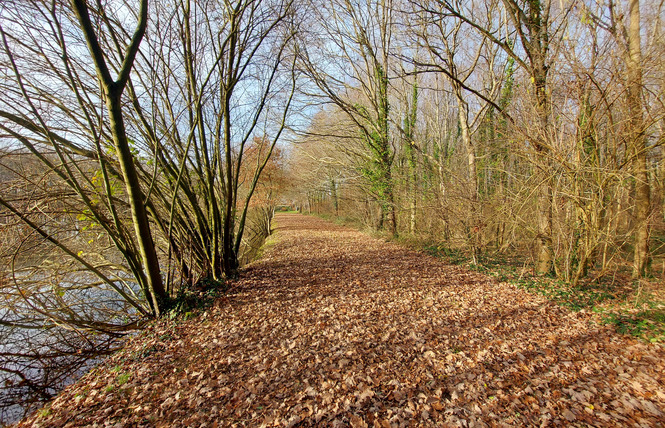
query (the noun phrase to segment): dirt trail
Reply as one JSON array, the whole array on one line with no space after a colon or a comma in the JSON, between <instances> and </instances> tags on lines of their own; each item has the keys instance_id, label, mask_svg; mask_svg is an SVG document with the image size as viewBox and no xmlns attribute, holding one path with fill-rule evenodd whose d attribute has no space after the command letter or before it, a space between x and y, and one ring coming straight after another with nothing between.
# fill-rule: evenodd
<instances>
[{"instance_id":1,"label":"dirt trail","mask_svg":"<svg viewBox=\"0 0 665 428\"><path fill-rule=\"evenodd\" d=\"M235 282L233 291L200 317L176 323L161 322L130 342L125 350L63 392L41 416L25 422L41 426L230 426L434 426L522 426L527 425L662 426L665 422L665 352L659 346L643 344L595 324L589 314L573 313L519 289L429 257L319 219L298 215L279 215L273 245Z\"/></svg>"}]
</instances>

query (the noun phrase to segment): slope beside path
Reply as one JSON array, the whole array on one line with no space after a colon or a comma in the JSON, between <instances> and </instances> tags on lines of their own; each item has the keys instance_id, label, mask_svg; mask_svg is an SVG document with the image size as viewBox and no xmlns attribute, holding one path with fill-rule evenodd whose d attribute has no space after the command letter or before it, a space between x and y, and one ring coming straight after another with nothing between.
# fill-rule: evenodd
<instances>
[{"instance_id":1,"label":"slope beside path","mask_svg":"<svg viewBox=\"0 0 665 428\"><path fill-rule=\"evenodd\" d=\"M262 258L248 267L229 294L200 316L186 321L157 323L128 343L126 348L61 393L51 406L22 424L38 426L355 426L586 426L662 426L665 422L665 353L660 346L640 343L596 324L590 314L570 312L522 290L439 260L316 218L285 214L277 216L275 237Z\"/></svg>"}]
</instances>

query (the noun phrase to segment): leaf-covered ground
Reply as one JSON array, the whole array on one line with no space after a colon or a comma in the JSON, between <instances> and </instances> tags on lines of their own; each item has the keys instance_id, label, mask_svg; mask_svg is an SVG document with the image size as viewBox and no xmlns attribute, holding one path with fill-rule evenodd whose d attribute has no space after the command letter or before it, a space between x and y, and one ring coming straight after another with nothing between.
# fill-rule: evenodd
<instances>
[{"instance_id":1,"label":"leaf-covered ground","mask_svg":"<svg viewBox=\"0 0 665 428\"><path fill-rule=\"evenodd\" d=\"M596 324L591 314L569 311L519 289L436 259L319 219L297 215L279 215L273 243L261 259L250 266L228 295L198 317L185 321L157 323L129 342L126 348L60 394L53 404L22 424L38 426L350 426L354 427L439 426L589 426L662 426L665 422L665 352L661 346L644 344Z\"/></svg>"}]
</instances>

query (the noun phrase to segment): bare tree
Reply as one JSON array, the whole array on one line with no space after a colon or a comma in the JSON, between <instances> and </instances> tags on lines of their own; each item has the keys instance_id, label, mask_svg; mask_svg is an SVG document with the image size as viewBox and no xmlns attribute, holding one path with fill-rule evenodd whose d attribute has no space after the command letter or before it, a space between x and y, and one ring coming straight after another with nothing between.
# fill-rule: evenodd
<instances>
[{"instance_id":1,"label":"bare tree","mask_svg":"<svg viewBox=\"0 0 665 428\"><path fill-rule=\"evenodd\" d=\"M178 2L174 13L170 8L159 9L154 35L147 40L133 88L135 127L146 143L146 150L155 154L158 166L169 179L158 183L152 189L155 199L154 216L159 217L162 211L170 213L159 221L169 244L169 250L189 274L191 282L206 276L219 281L225 276L234 276L238 267L238 253L244 230L250 199L275 146L285 128L297 78L292 72L294 59L287 51L297 29L292 1L231 1L220 4L183 0ZM256 162L253 176L246 182L240 182L240 172L244 164L244 152L254 137L271 141L268 148ZM239 201L239 190L243 185L249 189Z\"/></svg>"},{"instance_id":2,"label":"bare tree","mask_svg":"<svg viewBox=\"0 0 665 428\"><path fill-rule=\"evenodd\" d=\"M222 4L182 0L174 9L158 3L122 1L100 4L72 0L72 5L38 0L3 4L0 19L2 43L0 86L6 95L0 102L0 127L3 146L13 148L17 155L0 156L14 191L1 195L2 214L16 238L1 250L9 268L0 279L5 305L0 316L2 325L20 331L38 326L51 330L55 342L64 328L96 350L100 338L114 337L136 328L142 318L164 314L177 290L206 277L217 279L235 275L251 200L272 153L287 124L297 78L293 71L294 57L288 47L298 29L292 1L230 1ZM244 165L245 149L255 136L267 143Z\"/></svg>"},{"instance_id":3,"label":"bare tree","mask_svg":"<svg viewBox=\"0 0 665 428\"><path fill-rule=\"evenodd\" d=\"M152 235L145 208L145 199L135 165L137 161L127 137L122 109L122 95L126 87L147 22L147 3L143 2L136 12L136 27L128 44L123 47L123 54L117 58L109 58L102 48L87 5L83 2L72 3L73 22L62 22L67 10L61 5L30 2L17 7L13 14L6 13L4 21L18 28L14 34L7 33L5 24L1 29L6 65L13 72L7 75L3 83L8 92L0 112L4 120L5 138L20 142L75 193L94 220L111 238L114 244L127 261L154 315L160 315L159 307L166 297ZM31 227L62 250L66 254L96 273L112 288L113 282L72 249L32 223ZM123 184L132 219L128 223L120 218L117 188L113 188L113 180ZM104 185L95 186L82 170L81 162L86 159L97 162ZM30 225L28 217L3 200L3 205ZM85 39L89 62L85 65L80 40ZM104 120L104 113L94 104L99 101L105 103L108 122ZM127 234L126 223L134 229L134 238ZM99 198L91 196L90 187L100 192ZM43 154L46 147L53 151L54 158ZM112 78L111 64L117 68L117 78ZM42 25L51 31L44 34ZM100 86L96 89L93 75ZM113 142L110 147L105 141Z\"/></svg>"},{"instance_id":4,"label":"bare tree","mask_svg":"<svg viewBox=\"0 0 665 428\"><path fill-rule=\"evenodd\" d=\"M462 2L444 0L435 2L445 10L444 16L450 16L461 20L479 32L490 42L498 46L529 74L533 89L533 99L538 125L536 129L530 128L530 139L535 149L535 157L543 157L547 160L539 164L539 204L537 241L536 250L537 256L536 271L542 274L551 272L553 267L552 242L552 187L550 182L552 171L549 167L552 158L553 134L553 124L550 118L552 108L548 76L556 56L552 54L552 39L560 37L566 22L566 18L572 7L572 3L558 11L558 16L551 15L557 8L551 0L535 1L502 0L505 14L510 23L510 28L516 33L519 44L513 45L502 30L503 25L500 20L496 19L488 25L477 20L473 12L476 5L475 1L467 4Z\"/></svg>"},{"instance_id":5,"label":"bare tree","mask_svg":"<svg viewBox=\"0 0 665 428\"><path fill-rule=\"evenodd\" d=\"M369 1L358 3L335 0L313 5L311 12L316 18L312 28L317 28L318 36L310 32L298 47L304 70L323 94L349 116L369 150L370 156L364 171L381 208L379 227L383 227L383 219L387 216L390 234L397 236L397 212L392 174L392 165L394 158L390 135L390 101L389 96L390 66L389 62L394 21L392 1Z\"/></svg>"},{"instance_id":6,"label":"bare tree","mask_svg":"<svg viewBox=\"0 0 665 428\"><path fill-rule=\"evenodd\" d=\"M480 189L478 180L477 149L473 134L477 131L486 112L494 104L501 88L501 81L496 76L497 63L501 61L497 46L487 42L486 38L482 36L479 40L474 40L474 34L464 21L456 17L442 17L446 15L446 8L433 9L433 5L425 5L415 4L416 12L423 18L416 35L430 58L412 58L422 72L437 72L447 76L457 103L458 120L462 143L466 152L469 209L471 213L471 221L468 227L474 263L481 249L482 209L480 202ZM468 95L479 95L479 107L474 109L472 118ZM487 26L491 25L493 9L487 8ZM472 89L476 85L481 89ZM475 85L471 80L478 81ZM462 58L465 51L467 56Z\"/></svg>"}]
</instances>

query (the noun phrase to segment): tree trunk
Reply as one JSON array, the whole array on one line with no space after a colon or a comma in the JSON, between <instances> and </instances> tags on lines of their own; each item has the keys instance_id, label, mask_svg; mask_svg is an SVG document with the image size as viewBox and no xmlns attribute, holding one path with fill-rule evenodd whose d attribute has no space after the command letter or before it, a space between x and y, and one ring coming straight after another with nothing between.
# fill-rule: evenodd
<instances>
[{"instance_id":1,"label":"tree trunk","mask_svg":"<svg viewBox=\"0 0 665 428\"><path fill-rule=\"evenodd\" d=\"M417 201L417 191L416 187L415 176L413 176L412 179L411 200L410 201L410 211L409 232L414 235L416 228L416 223Z\"/></svg>"},{"instance_id":2,"label":"tree trunk","mask_svg":"<svg viewBox=\"0 0 665 428\"><path fill-rule=\"evenodd\" d=\"M334 179L332 177L330 180L330 186L332 199L335 212L335 216L339 216L339 204L337 191L338 187Z\"/></svg>"},{"instance_id":3,"label":"tree trunk","mask_svg":"<svg viewBox=\"0 0 665 428\"><path fill-rule=\"evenodd\" d=\"M91 21L87 3L83 0L71 0L72 7L84 32L88 48L93 60L109 116L109 123L129 202L139 252L144 271L138 280L142 281L143 290L155 316L160 316L160 305L166 300L167 296L161 276L161 271L150 228L143 194L126 133L122 109L122 94L127 85L133 65L147 26L148 5L147 0L142 0L138 24L125 53L117 80L112 78L103 50L95 33L95 28Z\"/></svg>"},{"instance_id":4,"label":"tree trunk","mask_svg":"<svg viewBox=\"0 0 665 428\"><path fill-rule=\"evenodd\" d=\"M472 252L473 262L477 264L480 247L480 234L481 228L478 210L478 193L479 189L478 184L477 168L475 150L471 137L471 133L468 114L469 114L468 105L464 99L462 93L462 89L459 85L455 85L455 93L458 105L458 115L462 141L467 153L467 171L469 183L469 193L470 213L469 234Z\"/></svg>"},{"instance_id":5,"label":"tree trunk","mask_svg":"<svg viewBox=\"0 0 665 428\"><path fill-rule=\"evenodd\" d=\"M232 152L231 142L230 101L229 96L225 96L225 101L224 124L225 164L227 182L226 185L225 204L223 217L222 256L223 272L225 276L230 277L235 275L238 265L237 255L234 250L235 214L235 193L237 189L234 184Z\"/></svg>"},{"instance_id":6,"label":"tree trunk","mask_svg":"<svg viewBox=\"0 0 665 428\"><path fill-rule=\"evenodd\" d=\"M647 149L644 133L645 128L644 123L642 101L642 71L641 66L642 58L641 49L639 0L631 0L629 5L630 23L628 34L628 51L626 55L627 77L627 89L626 93L630 119L630 139L632 148L634 175L636 181L635 186L635 203L634 216L635 220L633 278L640 278L647 274L649 263L649 238L650 188L647 165Z\"/></svg>"},{"instance_id":7,"label":"tree trunk","mask_svg":"<svg viewBox=\"0 0 665 428\"><path fill-rule=\"evenodd\" d=\"M146 277L146 286L149 291L146 296L156 316L160 316L160 306L166 300L167 296L161 276L161 272L145 207L144 197L134 163L134 159L126 136L121 107L121 93L106 93L106 104L109 111L109 119L116 150L129 201L135 233L142 262Z\"/></svg>"},{"instance_id":8,"label":"tree trunk","mask_svg":"<svg viewBox=\"0 0 665 428\"><path fill-rule=\"evenodd\" d=\"M389 232L393 237L397 237L397 225L396 208L394 198L393 188L392 183L392 177L389 169L386 175L387 184L386 185L386 200L389 219Z\"/></svg>"},{"instance_id":9,"label":"tree trunk","mask_svg":"<svg viewBox=\"0 0 665 428\"><path fill-rule=\"evenodd\" d=\"M384 206L383 208L387 213L390 222L389 231L393 237L397 237L397 223L393 184L391 170L392 162L389 129L389 110L390 106L388 96L388 79L386 74L387 64L385 61L383 68L376 63L376 72L379 90L377 95L378 101L377 122L379 133L380 152L378 158L380 164L382 185L383 197L381 202Z\"/></svg>"},{"instance_id":10,"label":"tree trunk","mask_svg":"<svg viewBox=\"0 0 665 428\"><path fill-rule=\"evenodd\" d=\"M553 216L551 179L550 175L549 142L549 110L550 102L546 87L548 69L545 64L545 57L534 59L533 75L534 79L537 112L539 124L537 132L541 134L536 139L536 144L537 164L539 189L538 196L538 231L536 239L537 248L536 273L540 275L552 274L553 268L552 237L552 220Z\"/></svg>"}]
</instances>

